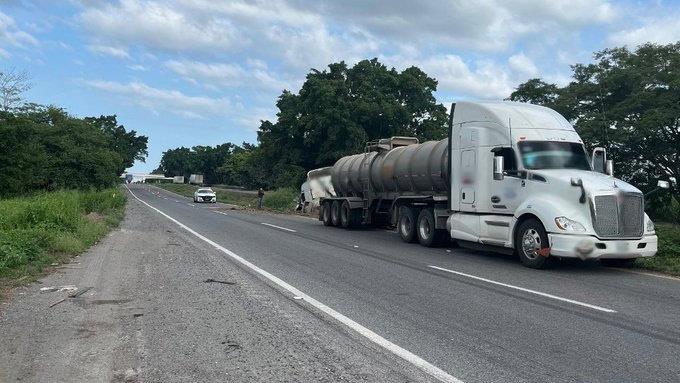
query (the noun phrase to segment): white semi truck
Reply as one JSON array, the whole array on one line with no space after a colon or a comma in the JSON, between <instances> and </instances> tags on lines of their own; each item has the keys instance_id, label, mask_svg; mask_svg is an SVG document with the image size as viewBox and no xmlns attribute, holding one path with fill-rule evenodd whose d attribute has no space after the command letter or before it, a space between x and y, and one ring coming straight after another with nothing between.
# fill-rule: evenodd
<instances>
[{"instance_id":1,"label":"white semi truck","mask_svg":"<svg viewBox=\"0 0 680 383\"><path fill-rule=\"evenodd\" d=\"M452 105L447 139L420 143L414 138L396 137L368 143L365 153L340 158L331 169L331 179L336 195L321 199L319 219L326 225L345 227L373 224L395 226L402 240L432 246L449 237L462 245L516 252L524 265L534 268L542 268L551 257L560 257L607 260L611 263L626 263L639 257L652 257L657 251L657 239L652 221L644 212L644 196L636 187L613 177L613 162L606 159L606 151L599 147L589 156L580 137L568 121L552 109L529 104L510 102L460 102Z\"/></svg>"}]
</instances>

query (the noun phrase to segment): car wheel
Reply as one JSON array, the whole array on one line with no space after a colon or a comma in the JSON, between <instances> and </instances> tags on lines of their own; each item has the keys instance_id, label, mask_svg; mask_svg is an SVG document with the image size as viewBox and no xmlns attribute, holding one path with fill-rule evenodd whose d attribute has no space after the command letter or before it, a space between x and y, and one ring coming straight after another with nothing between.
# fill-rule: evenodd
<instances>
[{"instance_id":1,"label":"car wheel","mask_svg":"<svg viewBox=\"0 0 680 383\"><path fill-rule=\"evenodd\" d=\"M517 230L515 241L515 249L522 263L526 266L530 268L540 269L548 266L549 252L549 244L547 234L541 222L535 219L528 219L521 224Z\"/></svg>"}]
</instances>

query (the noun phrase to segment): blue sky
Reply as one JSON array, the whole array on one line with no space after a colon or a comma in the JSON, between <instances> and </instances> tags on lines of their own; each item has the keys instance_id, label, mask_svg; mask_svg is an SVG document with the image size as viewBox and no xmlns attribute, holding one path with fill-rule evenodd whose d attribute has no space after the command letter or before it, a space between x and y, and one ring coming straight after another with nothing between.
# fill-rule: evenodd
<instances>
[{"instance_id":1,"label":"blue sky","mask_svg":"<svg viewBox=\"0 0 680 383\"><path fill-rule=\"evenodd\" d=\"M213 145L225 142L255 142L260 119L275 119L275 100L284 88L297 92L309 68L323 69L329 63L343 60L351 64L365 58L377 57L384 63L399 70L415 64L439 81L438 100L446 103L458 99L503 99L515 86L529 78L538 77L563 85L569 81L570 64L591 61L592 52L607 47L626 45L632 48L643 42L669 43L680 40L680 3L673 1L586 1L582 0L382 1L213 1L209 0L33 1L0 0L0 70L14 69L29 72L34 87L25 95L28 101L61 106L76 116L116 114L123 125L150 137L148 162L135 164L132 171L141 172L154 170L164 150L180 146Z\"/></svg>"}]
</instances>

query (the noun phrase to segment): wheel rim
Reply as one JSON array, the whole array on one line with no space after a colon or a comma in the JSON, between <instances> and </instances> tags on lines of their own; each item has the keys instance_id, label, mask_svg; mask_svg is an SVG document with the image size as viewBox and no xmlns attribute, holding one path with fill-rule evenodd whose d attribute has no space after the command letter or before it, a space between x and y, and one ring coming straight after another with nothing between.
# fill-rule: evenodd
<instances>
[{"instance_id":1,"label":"wheel rim","mask_svg":"<svg viewBox=\"0 0 680 383\"><path fill-rule=\"evenodd\" d=\"M431 224L430 224L429 220L425 219L421 219L419 226L419 229L420 237L424 239L429 239L432 232Z\"/></svg>"},{"instance_id":2,"label":"wheel rim","mask_svg":"<svg viewBox=\"0 0 680 383\"><path fill-rule=\"evenodd\" d=\"M535 229L532 228L525 231L522 237L522 251L526 257L532 260L537 258L542 245L540 235Z\"/></svg>"}]
</instances>

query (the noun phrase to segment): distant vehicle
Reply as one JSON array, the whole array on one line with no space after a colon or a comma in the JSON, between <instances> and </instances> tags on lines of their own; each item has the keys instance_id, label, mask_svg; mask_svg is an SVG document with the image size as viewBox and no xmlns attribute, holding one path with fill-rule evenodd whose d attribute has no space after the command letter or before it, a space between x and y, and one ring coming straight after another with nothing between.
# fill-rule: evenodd
<instances>
[{"instance_id":1,"label":"distant vehicle","mask_svg":"<svg viewBox=\"0 0 680 383\"><path fill-rule=\"evenodd\" d=\"M201 185L203 184L203 175L197 174L191 174L189 180L189 182L190 184Z\"/></svg>"},{"instance_id":2,"label":"distant vehicle","mask_svg":"<svg viewBox=\"0 0 680 383\"><path fill-rule=\"evenodd\" d=\"M635 258L655 256L657 249L657 239L653 223L644 211L644 195L637 188L613 176L613 165L604 148L596 148L590 157L581 139L570 123L554 110L530 104L507 102L461 102L452 105L448 137L442 140L419 143L416 138L394 137L369 143L364 153L340 158L331 169L331 179L336 197L322 197L319 218L326 226L390 225L396 227L403 241L432 246L445 239L454 239L461 245L476 248L482 246L501 251L515 252L526 267L544 268L549 257L600 259L606 263L619 265L633 262ZM668 188L668 182L660 182L658 188Z\"/></svg>"},{"instance_id":3,"label":"distant vehicle","mask_svg":"<svg viewBox=\"0 0 680 383\"><path fill-rule=\"evenodd\" d=\"M173 179L173 183L178 184L183 184L184 182L184 176L174 176Z\"/></svg>"},{"instance_id":4,"label":"distant vehicle","mask_svg":"<svg viewBox=\"0 0 680 383\"><path fill-rule=\"evenodd\" d=\"M205 202L210 203L216 203L216 195L214 191L212 189L208 188L199 188L194 194L194 198L193 198L195 203Z\"/></svg>"}]
</instances>

